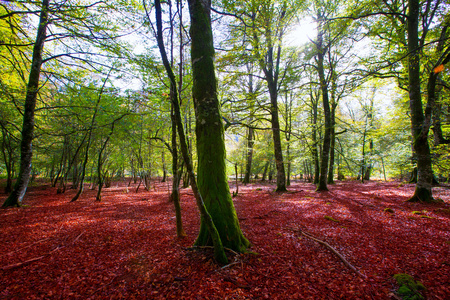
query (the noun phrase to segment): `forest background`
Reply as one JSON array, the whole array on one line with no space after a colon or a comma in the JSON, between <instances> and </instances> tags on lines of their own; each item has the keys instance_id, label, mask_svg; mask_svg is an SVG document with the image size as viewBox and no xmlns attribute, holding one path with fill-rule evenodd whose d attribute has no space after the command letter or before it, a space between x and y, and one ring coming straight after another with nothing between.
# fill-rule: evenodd
<instances>
[{"instance_id":1,"label":"forest background","mask_svg":"<svg viewBox=\"0 0 450 300\"><path fill-rule=\"evenodd\" d=\"M245 182L276 178L279 182L281 154L288 186L291 178L305 179L326 187L321 181L321 175L331 183L336 179L409 179L418 157L412 147L410 98L408 92L408 70L412 53L409 49L407 20L410 10L408 2L340 1L253 1L246 3L222 1L213 3L212 18L220 105L227 138L227 170ZM48 2L47 34L41 43L42 69L38 77L34 115L32 181L39 176L48 178L63 191L70 178L75 189L86 178L92 182L102 183L115 176L140 178L146 185L146 178L160 176L165 179L171 164L171 144L169 86L155 45L156 37L152 3L147 6L138 1L87 2ZM39 18L43 2L3 1L1 7L1 106L1 175L7 178L5 192L11 192L13 179L20 176L20 146L26 108L26 94L35 47L39 41ZM446 63L448 59L448 5L440 1L422 1L417 26L421 100L419 104L432 130L427 136L432 149L429 155L436 180L448 180L448 133L449 113ZM189 47L188 20L184 2L164 4L164 41L170 53L170 60L176 74L184 125L191 157L196 160L194 110L191 92L192 76ZM279 139L273 139L273 110L279 115ZM430 74L436 74L433 99L429 99Z\"/></svg>"}]
</instances>

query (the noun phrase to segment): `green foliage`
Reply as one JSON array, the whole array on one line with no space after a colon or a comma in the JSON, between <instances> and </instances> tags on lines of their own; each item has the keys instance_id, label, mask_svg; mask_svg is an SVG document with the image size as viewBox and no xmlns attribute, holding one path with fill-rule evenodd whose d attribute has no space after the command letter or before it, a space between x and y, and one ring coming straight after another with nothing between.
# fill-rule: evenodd
<instances>
[{"instance_id":1,"label":"green foliage","mask_svg":"<svg viewBox=\"0 0 450 300\"><path fill-rule=\"evenodd\" d=\"M400 274L396 274L393 276L399 286L397 292L400 297L404 300L421 300L426 298L420 293L427 291L425 287L420 281L415 281L413 277L408 274L402 273Z\"/></svg>"}]
</instances>

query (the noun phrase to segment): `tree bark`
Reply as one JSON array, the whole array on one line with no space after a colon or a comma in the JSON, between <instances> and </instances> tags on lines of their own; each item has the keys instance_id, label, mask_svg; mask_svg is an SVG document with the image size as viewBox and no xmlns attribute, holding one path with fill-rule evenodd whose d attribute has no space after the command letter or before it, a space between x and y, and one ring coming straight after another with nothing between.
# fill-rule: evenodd
<instances>
[{"instance_id":1,"label":"tree bark","mask_svg":"<svg viewBox=\"0 0 450 300\"><path fill-rule=\"evenodd\" d=\"M332 100L330 115L330 124L331 122L330 129L330 148L329 167L327 181L328 184L334 184L334 173L335 151L336 129L336 121L335 117L336 107L337 105L336 100Z\"/></svg>"},{"instance_id":2,"label":"tree bark","mask_svg":"<svg viewBox=\"0 0 450 300\"><path fill-rule=\"evenodd\" d=\"M177 135L177 131L176 118L174 110L172 105L171 113L172 133L172 172L173 176L172 181L172 190L170 198L174 205L175 212L176 218L176 231L178 237L185 237L186 235L185 231L184 231L182 222L181 213L179 186L181 174L181 172L178 172L178 158ZM171 93L171 97L174 97L173 93ZM178 100L172 100L173 102Z\"/></svg>"},{"instance_id":3,"label":"tree bark","mask_svg":"<svg viewBox=\"0 0 450 300\"><path fill-rule=\"evenodd\" d=\"M312 134L311 132L312 138L312 149L311 153L314 161L314 173L313 182L314 184L318 184L320 175L320 164L318 150L317 129L318 106L318 98L314 99L312 91L310 95L312 107Z\"/></svg>"},{"instance_id":4,"label":"tree bark","mask_svg":"<svg viewBox=\"0 0 450 300\"><path fill-rule=\"evenodd\" d=\"M227 258L224 251L224 245L236 251L243 252L250 244L241 232L229 190L225 170L225 149L223 133L223 125L219 111L214 70L214 51L210 15L211 2L207 0L188 0L191 22L190 32L192 41L191 56L193 72L193 96L196 109L198 166L198 186L189 155L185 134L183 129L175 82L175 77L168 61L164 46L162 34L162 22L160 0L155 0L157 27L157 36L158 46L175 95L172 99L176 116L178 134L180 138L180 145L195 197L201 216L200 232L195 245L213 245L215 258L220 263L227 263Z\"/></svg>"},{"instance_id":5,"label":"tree bark","mask_svg":"<svg viewBox=\"0 0 450 300\"><path fill-rule=\"evenodd\" d=\"M281 142L280 128L278 110L278 96L277 83L272 76L268 76L266 73L266 79L268 84L271 104L271 111L272 134L274 145L274 152L275 162L277 173L277 177L276 182L277 186L276 191L283 192L281 191L286 191L286 178L283 158Z\"/></svg>"},{"instance_id":6,"label":"tree bark","mask_svg":"<svg viewBox=\"0 0 450 300\"><path fill-rule=\"evenodd\" d=\"M7 173L7 177L6 184L4 191L5 194L11 193L12 189L12 179L14 162L13 159L13 150L12 143L13 143L11 135L2 123L0 121L0 125L2 128L2 144L1 142L2 148L2 152L6 169Z\"/></svg>"},{"instance_id":7,"label":"tree bark","mask_svg":"<svg viewBox=\"0 0 450 300\"><path fill-rule=\"evenodd\" d=\"M254 135L254 129L251 127L248 128L247 137L247 156L245 174L243 181L244 185L250 183L251 179L252 162L253 158ZM253 74L251 73L251 69L247 64L247 68L249 72L249 82L248 93L251 98L251 101L253 101L255 96L254 94L253 83ZM253 111L253 105L252 103L250 110L250 118L249 123L250 125L252 121Z\"/></svg>"},{"instance_id":8,"label":"tree bark","mask_svg":"<svg viewBox=\"0 0 450 300\"><path fill-rule=\"evenodd\" d=\"M322 42L322 33L319 29L317 46L318 50L317 58L319 79L320 81L320 86L322 93L322 97L324 116L324 136L322 148L321 158L320 173L319 180L316 191L328 191L327 184L328 167L330 147L331 137L331 126L330 109L328 91L328 87L325 76L324 67L324 53L327 52L323 49Z\"/></svg>"},{"instance_id":9,"label":"tree bark","mask_svg":"<svg viewBox=\"0 0 450 300\"><path fill-rule=\"evenodd\" d=\"M411 120L412 142L413 148L416 154L417 162L418 177L414 194L408 201L414 202L417 201L430 202L433 200L432 195L432 187L433 173L431 165L431 157L428 139L428 128L424 124L425 119L423 111L420 87L420 69L419 46L418 30L419 24L420 0L409 0L409 12L407 28L408 34L408 50L409 54L408 61L408 77Z\"/></svg>"},{"instance_id":10,"label":"tree bark","mask_svg":"<svg viewBox=\"0 0 450 300\"><path fill-rule=\"evenodd\" d=\"M196 115L196 129L198 164L198 185L200 193L203 197L206 209L210 213L224 246L243 253L250 244L241 231L235 209L232 200L226 176L224 132L217 94L217 87L214 64L214 49L210 15L211 0L188 0L191 22L190 33L192 42L191 47L191 56L193 75L193 96ZM202 217L199 234L195 243L197 246L212 245L211 233L203 217Z\"/></svg>"},{"instance_id":11,"label":"tree bark","mask_svg":"<svg viewBox=\"0 0 450 300\"><path fill-rule=\"evenodd\" d=\"M248 128L247 143L247 157L245 175L243 181L244 185L250 183L251 175L252 161L253 157L254 133L253 134L254 129L252 128Z\"/></svg>"},{"instance_id":12,"label":"tree bark","mask_svg":"<svg viewBox=\"0 0 450 300\"><path fill-rule=\"evenodd\" d=\"M1 207L7 207L14 206L19 207L21 204L25 195L30 177L32 160L32 144L35 121L35 111L37 95L39 91L39 82L41 69L43 61L42 55L45 41L48 23L49 0L43 0L42 3L37 34L33 49L31 68L28 81L25 101L25 105L22 130L20 168L17 180L15 184L14 189Z\"/></svg>"}]
</instances>

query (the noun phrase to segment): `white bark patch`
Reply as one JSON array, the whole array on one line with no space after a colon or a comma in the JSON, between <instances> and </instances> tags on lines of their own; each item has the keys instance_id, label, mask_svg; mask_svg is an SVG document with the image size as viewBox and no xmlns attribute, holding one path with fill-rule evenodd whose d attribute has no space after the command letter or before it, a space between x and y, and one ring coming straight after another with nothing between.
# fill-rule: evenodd
<instances>
[{"instance_id":1,"label":"white bark patch","mask_svg":"<svg viewBox=\"0 0 450 300\"><path fill-rule=\"evenodd\" d=\"M198 58L197 58L192 61L192 64L194 64L203 59L203 56L202 56Z\"/></svg>"}]
</instances>

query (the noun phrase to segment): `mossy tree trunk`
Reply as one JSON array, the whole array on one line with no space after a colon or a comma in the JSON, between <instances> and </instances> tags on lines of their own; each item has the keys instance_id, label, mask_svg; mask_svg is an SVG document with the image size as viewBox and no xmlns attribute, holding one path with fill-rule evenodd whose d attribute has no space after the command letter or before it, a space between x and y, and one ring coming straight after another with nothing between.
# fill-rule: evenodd
<instances>
[{"instance_id":1,"label":"mossy tree trunk","mask_svg":"<svg viewBox=\"0 0 450 300\"><path fill-rule=\"evenodd\" d=\"M312 140L312 147L311 154L313 158L314 164L314 172L313 183L316 184L319 182L320 170L320 165L318 149L317 127L318 109L318 96L317 94L315 98L311 90L310 98L311 100L312 110L311 108L312 124L312 134L311 132Z\"/></svg>"},{"instance_id":2,"label":"mossy tree trunk","mask_svg":"<svg viewBox=\"0 0 450 300\"><path fill-rule=\"evenodd\" d=\"M433 200L432 195L432 187L433 173L431 163L431 155L428 140L428 136L429 126L424 126L425 117L423 111L420 86L421 82L420 77L419 41L418 34L420 6L419 0L409 0L409 12L407 29L408 33L408 50L409 54L408 61L408 71L410 108L411 118L412 144L417 160L417 172L418 176L414 195L408 201L414 202L417 201L430 202Z\"/></svg>"},{"instance_id":3,"label":"mossy tree trunk","mask_svg":"<svg viewBox=\"0 0 450 300\"><path fill-rule=\"evenodd\" d=\"M37 96L39 89L39 81L43 59L42 57L44 44L46 37L49 15L49 0L43 0L42 3L37 34L33 49L31 68L27 86L24 111L23 118L22 135L20 151L21 155L20 162L20 167L18 177L13 190L2 206L3 207L20 206L27 189L32 168L32 144L35 122L35 111Z\"/></svg>"},{"instance_id":4,"label":"mossy tree trunk","mask_svg":"<svg viewBox=\"0 0 450 300\"><path fill-rule=\"evenodd\" d=\"M330 145L329 167L328 173L327 184L334 184L334 175L335 153L336 131L336 111L337 103L334 96L332 96L331 106L330 117L330 122L331 126L330 131L330 140L331 138ZM335 89L333 86L333 90Z\"/></svg>"},{"instance_id":5,"label":"mossy tree trunk","mask_svg":"<svg viewBox=\"0 0 450 300\"><path fill-rule=\"evenodd\" d=\"M331 137L331 124L330 109L328 91L328 85L325 77L324 64L324 54L326 53L326 49L323 46L323 34L322 29L319 29L318 35L317 48L317 66L320 83L320 87L322 92L322 97L324 117L324 135L321 156L320 174L318 183L316 191L328 191L327 182L328 168L330 147Z\"/></svg>"},{"instance_id":6,"label":"mossy tree trunk","mask_svg":"<svg viewBox=\"0 0 450 300\"><path fill-rule=\"evenodd\" d=\"M227 258L224 251L224 245L238 251L244 251L250 245L241 232L232 201L225 175L225 170L219 168L225 165L224 156L220 157L224 162L214 162L212 170L220 170L207 175L216 178L210 181L204 179L205 171L203 170L205 159L201 154L203 150L208 150L208 145L198 145L199 161L203 162L199 168L198 178L201 182L202 190L198 187L190 158L185 135L183 128L178 100L174 74L168 60L163 41L162 30L161 4L159 0L155 0L155 6L157 25L157 41L164 65L169 77L174 94L172 101L174 108L181 150L194 194L201 217L201 224L200 233L195 245L213 245L215 259L220 263L227 263ZM213 60L214 53L210 15L211 1L188 0L191 19L191 27L190 31L192 42L191 54L194 82L193 93L197 111L197 124L203 125L203 130L196 130L200 134L204 134L205 124L209 121L214 120L210 127L220 128L221 134L220 138L223 144L223 127L218 108ZM224 144L220 145L211 145L218 141L215 137L208 141L207 137L197 136L197 140L205 142L221 152L225 152ZM214 184L219 183L219 187L204 186L212 182ZM226 184L225 190L218 188L223 188L223 184L219 180ZM212 108L204 105L207 103L212 104ZM200 111L205 108L209 113ZM215 115L219 119L214 119L211 115ZM233 216L230 221L229 215ZM202 196L204 192L206 196Z\"/></svg>"},{"instance_id":7,"label":"mossy tree trunk","mask_svg":"<svg viewBox=\"0 0 450 300\"><path fill-rule=\"evenodd\" d=\"M198 185L199 191L203 198L206 208L209 213L220 236L223 246L243 253L249 245L240 228L236 212L232 200L226 175L225 156L224 129L220 113L214 64L214 50L210 16L211 0L188 0L191 22L190 33L192 42L191 49L191 56L193 75L193 96L196 115L196 129L198 164ZM200 231L195 244L199 246L212 245L212 238L209 229L202 215Z\"/></svg>"}]
</instances>

